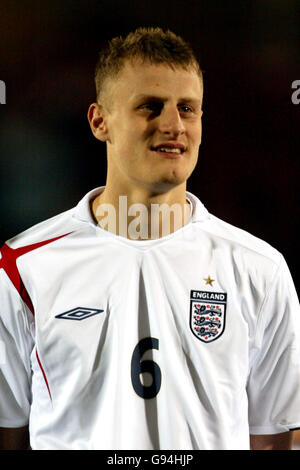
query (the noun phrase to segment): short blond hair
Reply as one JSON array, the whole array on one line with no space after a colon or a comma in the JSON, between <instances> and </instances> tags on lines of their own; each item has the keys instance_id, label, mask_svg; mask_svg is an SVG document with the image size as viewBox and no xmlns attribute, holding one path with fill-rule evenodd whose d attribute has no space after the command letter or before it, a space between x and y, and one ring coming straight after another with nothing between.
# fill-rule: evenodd
<instances>
[{"instance_id":1,"label":"short blond hair","mask_svg":"<svg viewBox=\"0 0 300 470\"><path fill-rule=\"evenodd\" d=\"M130 33L124 39L122 36L113 38L99 54L98 61L96 65L95 74L96 95L98 100L104 87L104 83L107 79L116 78L124 66L126 60L140 61L152 64L166 64L172 67L178 66L187 70L194 69L203 84L203 75L198 61L190 45L179 36L169 30L165 31L158 27L154 28L147 28L141 27Z\"/></svg>"}]
</instances>

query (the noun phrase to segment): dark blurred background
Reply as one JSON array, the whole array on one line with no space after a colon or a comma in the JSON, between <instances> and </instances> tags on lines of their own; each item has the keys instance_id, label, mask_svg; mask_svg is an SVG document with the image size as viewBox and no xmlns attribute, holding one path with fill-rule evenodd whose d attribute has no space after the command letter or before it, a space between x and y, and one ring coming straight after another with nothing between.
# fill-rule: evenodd
<instances>
[{"instance_id":1,"label":"dark blurred background","mask_svg":"<svg viewBox=\"0 0 300 470\"><path fill-rule=\"evenodd\" d=\"M182 36L193 46L204 72L205 88L203 126L203 138L198 166L188 184L188 189L197 195L211 213L264 239L284 254L299 291L299 263L298 254L299 232L299 140L300 106L292 103L292 82L300 79L300 2L284 0L236 1L166 0L154 1L89 0L35 1L0 0L0 79L6 83L6 104L0 106L0 243L38 222L70 208L90 189L105 184L106 166L105 147L92 136L86 116L88 107L95 97L93 75L99 49L111 37L125 34L139 26L159 26L170 29Z\"/></svg>"}]
</instances>

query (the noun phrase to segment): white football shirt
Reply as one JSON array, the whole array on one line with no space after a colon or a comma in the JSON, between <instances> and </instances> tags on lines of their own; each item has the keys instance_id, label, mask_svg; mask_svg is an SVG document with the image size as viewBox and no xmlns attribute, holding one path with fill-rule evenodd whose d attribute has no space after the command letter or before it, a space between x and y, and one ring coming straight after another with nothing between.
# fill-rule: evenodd
<instances>
[{"instance_id":1,"label":"white football shirt","mask_svg":"<svg viewBox=\"0 0 300 470\"><path fill-rule=\"evenodd\" d=\"M156 449L249 449L249 434L270 434L284 432L300 426L300 399L299 302L288 268L281 254L265 242L211 215L196 197L187 192L193 210L189 223L174 233L156 240L136 241L118 236L99 227L91 215L90 202L104 188L97 188L86 195L76 207L37 225L10 240L1 248L0 269L0 334L2 357L0 361L0 427L20 427L29 423L32 449Z\"/></svg>"}]
</instances>

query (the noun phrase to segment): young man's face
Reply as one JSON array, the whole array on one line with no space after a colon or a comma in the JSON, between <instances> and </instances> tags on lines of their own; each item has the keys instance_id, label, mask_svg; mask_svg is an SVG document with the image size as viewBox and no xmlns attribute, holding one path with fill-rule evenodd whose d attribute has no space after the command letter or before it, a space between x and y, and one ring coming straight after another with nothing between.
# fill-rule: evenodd
<instances>
[{"instance_id":1,"label":"young man's face","mask_svg":"<svg viewBox=\"0 0 300 470\"><path fill-rule=\"evenodd\" d=\"M202 130L201 120L202 112L201 108L203 91L199 77L193 69L187 71L182 68L177 67L173 69L166 65L156 65L127 62L117 79L108 83L108 94L107 99L109 112L105 114L105 121L107 132L107 140L108 172L111 176L110 181L121 189L133 189L144 188L155 193L166 191L186 182L197 162Z\"/></svg>"}]
</instances>

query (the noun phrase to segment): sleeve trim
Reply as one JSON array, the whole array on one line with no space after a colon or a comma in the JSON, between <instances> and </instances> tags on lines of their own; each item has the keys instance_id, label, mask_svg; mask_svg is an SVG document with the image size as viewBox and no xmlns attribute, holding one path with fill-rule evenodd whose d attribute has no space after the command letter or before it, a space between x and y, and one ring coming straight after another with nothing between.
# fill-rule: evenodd
<instances>
[{"instance_id":1,"label":"sleeve trim","mask_svg":"<svg viewBox=\"0 0 300 470\"><path fill-rule=\"evenodd\" d=\"M13 421L5 419L1 419L0 417L0 429L1 427L6 428L19 428L24 427L29 425L29 421L28 420L24 421L25 420L19 421Z\"/></svg>"},{"instance_id":2,"label":"sleeve trim","mask_svg":"<svg viewBox=\"0 0 300 470\"><path fill-rule=\"evenodd\" d=\"M262 426L250 426L249 428L250 434L256 435L273 434L278 434L280 433L292 431L300 428L300 423L286 425L278 424Z\"/></svg>"}]
</instances>

